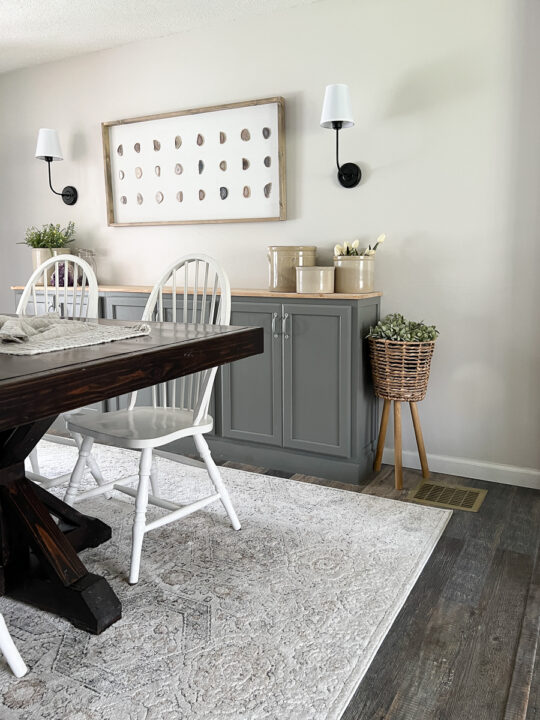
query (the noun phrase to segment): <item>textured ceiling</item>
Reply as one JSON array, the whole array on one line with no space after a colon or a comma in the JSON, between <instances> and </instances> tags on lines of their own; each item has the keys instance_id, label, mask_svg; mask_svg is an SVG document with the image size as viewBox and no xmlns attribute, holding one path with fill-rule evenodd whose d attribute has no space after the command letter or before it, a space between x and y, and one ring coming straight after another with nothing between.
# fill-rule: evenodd
<instances>
[{"instance_id":1,"label":"textured ceiling","mask_svg":"<svg viewBox=\"0 0 540 720\"><path fill-rule=\"evenodd\" d=\"M142 39L164 36L207 25L220 23L252 15L272 13L277 10L313 3L317 0L0 0L0 73L37 64L116 46Z\"/></svg>"}]
</instances>

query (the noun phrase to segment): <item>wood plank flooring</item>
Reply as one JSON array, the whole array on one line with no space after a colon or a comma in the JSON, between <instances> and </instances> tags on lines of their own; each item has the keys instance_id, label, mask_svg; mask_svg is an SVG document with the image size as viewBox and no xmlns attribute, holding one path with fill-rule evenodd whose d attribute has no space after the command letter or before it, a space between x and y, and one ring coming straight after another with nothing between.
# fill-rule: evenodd
<instances>
[{"instance_id":1,"label":"wood plank flooring","mask_svg":"<svg viewBox=\"0 0 540 720\"><path fill-rule=\"evenodd\" d=\"M488 489L488 494L479 513L455 511L442 537L344 714L341 720L540 720L540 653L539 638L540 616L540 491L460 478L432 473L433 480ZM408 493L421 479L419 471L404 469L404 490L394 490L393 467L386 466L366 485L361 487L231 463L224 464L232 467L406 501Z\"/></svg>"}]
</instances>

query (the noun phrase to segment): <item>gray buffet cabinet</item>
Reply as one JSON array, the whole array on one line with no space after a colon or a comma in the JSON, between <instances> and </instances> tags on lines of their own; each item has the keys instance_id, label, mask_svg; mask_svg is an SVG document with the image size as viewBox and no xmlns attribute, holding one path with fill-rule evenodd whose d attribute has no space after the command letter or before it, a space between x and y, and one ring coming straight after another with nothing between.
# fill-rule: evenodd
<instances>
[{"instance_id":1,"label":"gray buffet cabinet","mask_svg":"<svg viewBox=\"0 0 540 720\"><path fill-rule=\"evenodd\" d=\"M222 367L218 373L211 406L215 429L208 439L216 459L229 460L291 473L299 473L352 483L363 483L371 471L377 432L377 405L372 391L365 338L370 326L379 320L380 293L319 295L271 292L259 290L233 290L231 325L264 327L264 353ZM140 319L151 287L100 286L100 317L132 321ZM189 438L172 444L165 449L183 454L194 454L193 442ZM105 401L104 409L113 410L126 406L126 396ZM150 404L149 392L141 391L138 402ZM15 297L17 302L23 289L15 287Z\"/></svg>"}]
</instances>

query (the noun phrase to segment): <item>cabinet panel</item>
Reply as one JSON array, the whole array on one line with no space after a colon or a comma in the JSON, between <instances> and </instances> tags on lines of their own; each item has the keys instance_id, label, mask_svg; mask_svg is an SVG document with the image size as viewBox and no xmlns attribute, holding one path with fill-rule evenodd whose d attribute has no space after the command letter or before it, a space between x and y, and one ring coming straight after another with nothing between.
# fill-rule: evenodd
<instances>
[{"instance_id":1,"label":"cabinet panel","mask_svg":"<svg viewBox=\"0 0 540 720\"><path fill-rule=\"evenodd\" d=\"M323 454L350 457L351 451L351 306L332 306L288 304L283 307L287 316L283 341L283 401L284 411L283 446Z\"/></svg>"},{"instance_id":2,"label":"cabinet panel","mask_svg":"<svg viewBox=\"0 0 540 720\"><path fill-rule=\"evenodd\" d=\"M252 303L232 300L231 324L242 326L258 326L264 328L264 353L222 366L222 417L221 427L223 437L245 440L273 445L281 445L282 434L281 375L282 366L281 353L281 303ZM272 332L274 322L276 333Z\"/></svg>"}]
</instances>

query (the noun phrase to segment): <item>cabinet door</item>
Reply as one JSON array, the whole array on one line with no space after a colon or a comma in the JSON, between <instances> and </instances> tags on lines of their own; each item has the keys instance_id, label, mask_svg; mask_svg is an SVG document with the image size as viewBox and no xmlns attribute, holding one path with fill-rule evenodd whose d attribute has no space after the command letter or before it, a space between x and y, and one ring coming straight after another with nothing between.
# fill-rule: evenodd
<instances>
[{"instance_id":1,"label":"cabinet door","mask_svg":"<svg viewBox=\"0 0 540 720\"><path fill-rule=\"evenodd\" d=\"M246 326L258 326L264 328L264 350L262 354L243 359L223 366L222 370L221 397L221 430L224 437L279 446L282 441L281 366L281 303L255 303L233 300L232 304L231 325Z\"/></svg>"},{"instance_id":2,"label":"cabinet door","mask_svg":"<svg viewBox=\"0 0 540 720\"><path fill-rule=\"evenodd\" d=\"M283 348L283 404L284 408L283 447L330 455L349 457L351 452L351 307L347 306L312 304L289 304L284 306L284 312L287 316L284 325Z\"/></svg>"}]
</instances>

